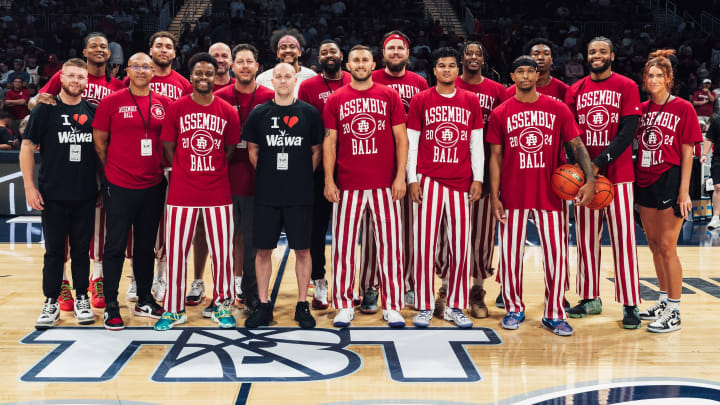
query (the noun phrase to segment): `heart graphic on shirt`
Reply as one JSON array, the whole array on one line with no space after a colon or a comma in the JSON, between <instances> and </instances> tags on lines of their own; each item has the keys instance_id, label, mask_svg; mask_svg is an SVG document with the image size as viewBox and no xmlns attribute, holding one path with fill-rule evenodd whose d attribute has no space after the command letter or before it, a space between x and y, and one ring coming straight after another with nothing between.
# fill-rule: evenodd
<instances>
[{"instance_id":1,"label":"heart graphic on shirt","mask_svg":"<svg viewBox=\"0 0 720 405\"><path fill-rule=\"evenodd\" d=\"M73 119L81 125L82 125L86 122L88 118L86 114L74 114L73 117Z\"/></svg>"},{"instance_id":2,"label":"heart graphic on shirt","mask_svg":"<svg viewBox=\"0 0 720 405\"><path fill-rule=\"evenodd\" d=\"M296 116L284 116L283 118L283 122L290 128L292 128L299 120L300 119Z\"/></svg>"}]
</instances>

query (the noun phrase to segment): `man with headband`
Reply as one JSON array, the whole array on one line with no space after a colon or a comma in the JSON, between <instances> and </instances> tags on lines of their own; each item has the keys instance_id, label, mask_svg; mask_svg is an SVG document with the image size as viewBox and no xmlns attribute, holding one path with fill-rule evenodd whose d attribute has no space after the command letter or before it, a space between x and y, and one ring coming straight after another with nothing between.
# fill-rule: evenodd
<instances>
[{"instance_id":1,"label":"man with headband","mask_svg":"<svg viewBox=\"0 0 720 405\"><path fill-rule=\"evenodd\" d=\"M422 91L428 89L427 81L417 74L408 70L410 49L408 36L396 29L384 35L382 44L384 68L372 71L372 81L389 87L398 92L407 114L412 97ZM360 268L362 304L361 312L372 313L377 311L378 266L375 261L376 253L373 249L373 229L368 217L363 219L363 230ZM414 285L413 246L413 239L412 200L406 195L401 201L402 240L405 264L405 278L406 304L413 307L415 303Z\"/></svg>"},{"instance_id":2,"label":"man with headband","mask_svg":"<svg viewBox=\"0 0 720 405\"><path fill-rule=\"evenodd\" d=\"M295 86L294 93L295 97L298 97L299 86L303 81L317 75L311 69L301 66L299 62L301 57L304 44L304 39L297 29L292 28L273 31L270 40L270 46L276 53L277 58L279 62L288 63L294 67L296 74L297 82ZM257 76L257 83L268 88L273 89L272 80L272 68Z\"/></svg>"},{"instance_id":3,"label":"man with headband","mask_svg":"<svg viewBox=\"0 0 720 405\"><path fill-rule=\"evenodd\" d=\"M574 330L565 320L567 316L563 305L567 260L566 230L562 220L564 203L551 189L550 180L551 174L559 164L564 144L568 144L582 169L587 180L578 193L575 203L585 206L594 198L595 187L591 160L580 138L582 132L575 122L573 115L565 104L538 93L535 87L539 76L537 62L529 56L521 56L513 62L511 76L517 88L516 94L491 112L486 140L491 144L490 169L490 197L493 214L500 223L500 247L499 270L502 292L507 312L501 323L504 329L518 329L525 318L522 290L523 261L527 222L532 214L543 247L545 278L545 307L542 324L560 336L571 336ZM517 187L517 179L523 179L523 187Z\"/></svg>"}]
</instances>

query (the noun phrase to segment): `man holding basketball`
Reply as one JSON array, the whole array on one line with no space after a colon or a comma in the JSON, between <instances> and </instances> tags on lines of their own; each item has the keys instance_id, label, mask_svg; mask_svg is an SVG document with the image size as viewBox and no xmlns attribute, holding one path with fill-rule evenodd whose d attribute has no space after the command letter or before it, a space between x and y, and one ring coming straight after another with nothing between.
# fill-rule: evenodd
<instances>
[{"instance_id":1,"label":"man holding basketball","mask_svg":"<svg viewBox=\"0 0 720 405\"><path fill-rule=\"evenodd\" d=\"M569 145L587 180L575 198L577 204L586 205L593 199L595 187L591 162L588 153L579 137L582 133L566 105L536 91L538 76L538 64L530 56L521 56L512 63L511 76L517 87L516 94L491 112L486 140L491 144L490 171L490 194L492 210L500 225L500 253L499 266L503 297L507 313L502 321L503 329L518 329L525 318L522 291L523 260L527 221L532 215L540 237L544 259L545 281L545 307L542 324L559 336L571 336L574 330L566 321L563 298L567 273L566 260L565 228L563 222L563 201L550 189L550 175L559 164L564 144ZM523 178L523 187L517 187L517 178Z\"/></svg>"},{"instance_id":2,"label":"man holding basketball","mask_svg":"<svg viewBox=\"0 0 720 405\"><path fill-rule=\"evenodd\" d=\"M624 305L622 325L626 329L635 329L641 326L637 306L640 302L639 281L634 222L634 203L633 188L634 176L631 146L640 114L640 103L638 87L632 80L612 71L611 65L614 59L614 49L610 39L596 36L588 45L588 63L591 71L590 75L573 84L567 92L565 101L575 116L584 134L583 141L592 159L593 174L601 173L613 183L615 197L608 207L596 210L575 205L576 231L578 262L577 292L582 300L567 312L573 319L602 313L602 304L599 295L602 219L605 215L613 248L615 275L615 300Z\"/></svg>"}]
</instances>

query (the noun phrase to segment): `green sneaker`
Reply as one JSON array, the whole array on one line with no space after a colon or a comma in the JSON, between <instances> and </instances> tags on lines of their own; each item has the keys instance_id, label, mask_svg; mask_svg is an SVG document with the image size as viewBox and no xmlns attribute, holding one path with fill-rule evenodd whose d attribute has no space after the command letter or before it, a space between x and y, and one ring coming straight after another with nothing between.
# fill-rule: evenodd
<instances>
[{"instance_id":1,"label":"green sneaker","mask_svg":"<svg viewBox=\"0 0 720 405\"><path fill-rule=\"evenodd\" d=\"M641 319L639 316L639 310L637 306L624 306L623 312L624 316L623 317L622 324L624 329L637 329L641 327Z\"/></svg>"},{"instance_id":2,"label":"green sneaker","mask_svg":"<svg viewBox=\"0 0 720 405\"><path fill-rule=\"evenodd\" d=\"M187 322L187 316L185 310L177 313L165 312L162 316L156 323L153 328L158 331L163 331L171 329L173 326Z\"/></svg>"},{"instance_id":3,"label":"green sneaker","mask_svg":"<svg viewBox=\"0 0 720 405\"><path fill-rule=\"evenodd\" d=\"M236 328L236 321L231 312L231 301L227 300L222 302L216 306L211 318L213 321L218 322L220 328Z\"/></svg>"},{"instance_id":4,"label":"green sneaker","mask_svg":"<svg viewBox=\"0 0 720 405\"><path fill-rule=\"evenodd\" d=\"M580 301L577 305L571 308L567 311L568 316L572 318L583 318L588 315L594 315L601 314L602 310L602 303L599 297L595 299L584 299Z\"/></svg>"}]
</instances>

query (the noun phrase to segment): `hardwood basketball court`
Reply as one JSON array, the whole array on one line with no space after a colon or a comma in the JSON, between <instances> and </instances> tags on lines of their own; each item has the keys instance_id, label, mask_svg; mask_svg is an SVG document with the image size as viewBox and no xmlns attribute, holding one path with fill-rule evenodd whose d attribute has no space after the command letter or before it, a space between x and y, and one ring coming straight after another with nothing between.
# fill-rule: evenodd
<instances>
[{"instance_id":1,"label":"hardwood basketball court","mask_svg":"<svg viewBox=\"0 0 720 405\"><path fill-rule=\"evenodd\" d=\"M124 298L128 278L123 278L120 287L121 313L128 327L119 333L102 329L102 310L95 310L96 323L88 327L78 327L72 313L63 313L58 327L42 332L33 329L42 304L41 288L42 244L17 242L0 244L0 314L0 352L2 357L0 403L65 404L107 403L144 404L513 404L715 404L720 403L720 325L716 309L720 301L720 238L718 231L706 232L704 223L687 222L680 238L689 245L678 248L685 273L681 331L668 334L652 334L645 329L625 330L620 325L622 306L613 302L611 248L603 246L602 315L568 320L576 332L569 338L556 336L541 326L543 285L539 247L527 247L525 262L525 298L527 319L517 331L502 330L499 323L505 312L492 304L500 288L492 279L485 282L491 317L475 321L473 330L460 330L437 317L426 331L412 327L413 309L402 310L408 325L404 330L389 330L379 314L367 315L357 312L351 328L338 330L331 325L336 310L312 311L318 322L317 330L300 331L293 320L296 295L294 257L282 243L274 253L273 293L276 323L268 328L219 330L213 322L200 316L205 304L188 308L189 323L167 332L154 332L152 319L132 317ZM648 247L639 245L643 297L648 300L656 295L657 286ZM571 250L571 283L575 281L575 249ZM233 312L240 325L244 324L245 314L239 307ZM574 304L577 299L573 285L566 297ZM204 282L211 283L209 268ZM26 233L21 229L12 230L16 234Z\"/></svg>"}]
</instances>

